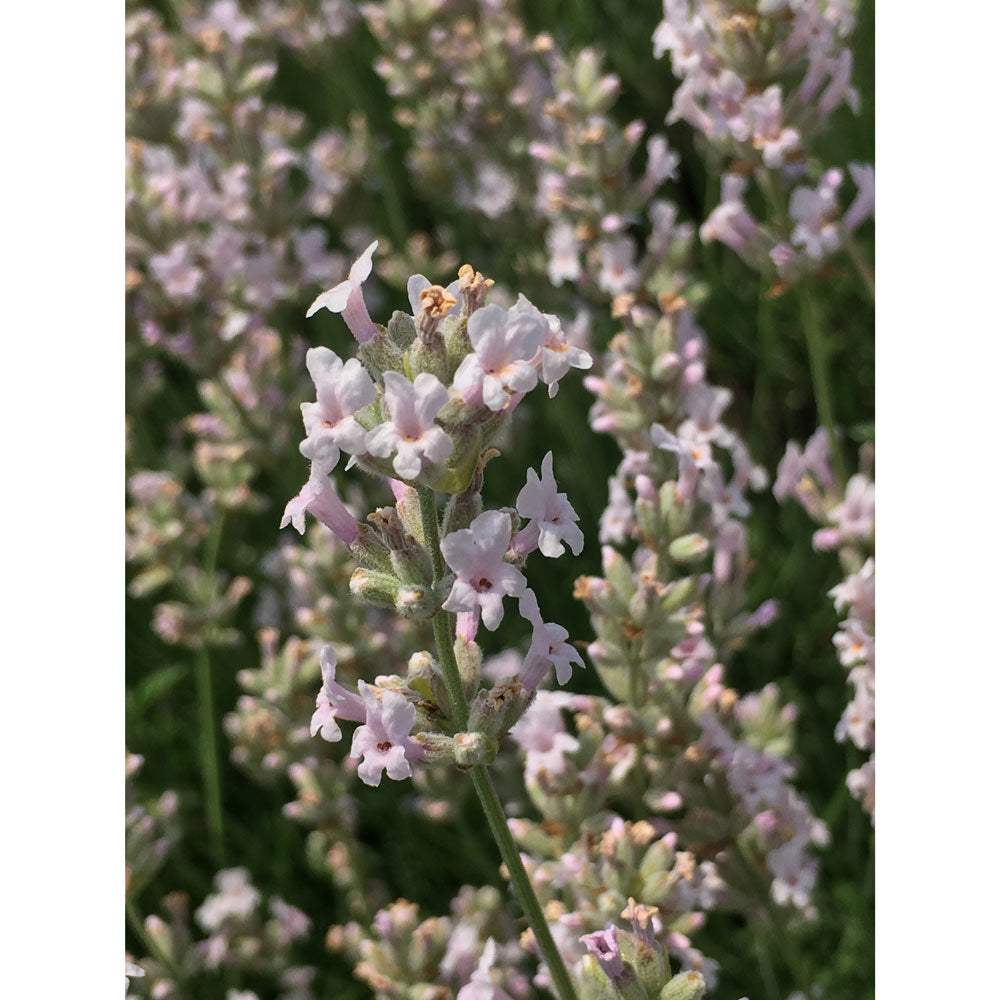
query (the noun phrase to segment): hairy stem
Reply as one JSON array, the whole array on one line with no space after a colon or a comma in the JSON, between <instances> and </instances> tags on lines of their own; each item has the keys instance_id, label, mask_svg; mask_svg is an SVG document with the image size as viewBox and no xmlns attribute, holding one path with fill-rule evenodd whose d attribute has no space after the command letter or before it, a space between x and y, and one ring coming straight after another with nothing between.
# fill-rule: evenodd
<instances>
[{"instance_id":1,"label":"hairy stem","mask_svg":"<svg viewBox=\"0 0 1000 1000\"><path fill-rule=\"evenodd\" d=\"M555 993L559 1000L575 1000L575 992L571 980L554 941L510 831L500 802L486 766L481 764L470 769L471 777L492 834L507 870L518 901L531 928L550 975ZM454 653L454 637L451 616L441 609L433 617L433 628L438 655L445 681L453 721L457 730L463 730L468 722L468 707ZM434 586L438 586L443 578L443 563L440 550L440 539L434 491L426 487L418 487L425 544L431 555Z\"/></svg>"}]
</instances>

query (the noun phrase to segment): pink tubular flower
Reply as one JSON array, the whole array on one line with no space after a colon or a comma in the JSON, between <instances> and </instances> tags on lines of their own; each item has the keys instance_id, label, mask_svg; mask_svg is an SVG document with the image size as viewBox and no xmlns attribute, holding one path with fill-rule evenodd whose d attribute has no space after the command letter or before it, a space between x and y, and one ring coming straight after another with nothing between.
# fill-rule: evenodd
<instances>
[{"instance_id":1,"label":"pink tubular flower","mask_svg":"<svg viewBox=\"0 0 1000 1000\"><path fill-rule=\"evenodd\" d=\"M356 520L340 499L329 478L333 465L327 461L312 461L309 478L296 497L292 498L287 504L280 524L281 529L291 523L300 534L305 534L305 513L309 512L341 539L349 544L358 538L359 532Z\"/></svg>"},{"instance_id":2,"label":"pink tubular flower","mask_svg":"<svg viewBox=\"0 0 1000 1000\"><path fill-rule=\"evenodd\" d=\"M518 534L518 551L530 551L536 543L544 555L551 558L559 557L564 551L563 540L568 544L574 555L578 555L582 550L584 542L583 533L575 522L580 520L564 493L559 493L552 469L552 451L543 458L541 479L532 468L527 471L526 484L518 494L516 505L518 513L529 520L528 526Z\"/></svg>"},{"instance_id":3,"label":"pink tubular flower","mask_svg":"<svg viewBox=\"0 0 1000 1000\"><path fill-rule=\"evenodd\" d=\"M560 322L555 315L543 314L548 327L540 358L540 378L548 387L549 398L553 398L558 393L558 382L568 372L571 367L583 370L591 369L593 362L591 355L586 351L569 343Z\"/></svg>"},{"instance_id":4,"label":"pink tubular flower","mask_svg":"<svg viewBox=\"0 0 1000 1000\"><path fill-rule=\"evenodd\" d=\"M341 313L351 332L359 343L363 343L373 338L377 332L365 305L362 292L362 285L372 272L372 256L379 243L374 240L353 264L346 280L319 295L312 304L306 314L307 319L324 307L335 313Z\"/></svg>"},{"instance_id":5,"label":"pink tubular flower","mask_svg":"<svg viewBox=\"0 0 1000 1000\"><path fill-rule=\"evenodd\" d=\"M602 970L610 979L615 980L621 977L624 972L624 966L617 939L617 927L613 924L609 923L604 930L582 936L580 940L597 960Z\"/></svg>"},{"instance_id":6,"label":"pink tubular flower","mask_svg":"<svg viewBox=\"0 0 1000 1000\"><path fill-rule=\"evenodd\" d=\"M341 740L343 734L336 722L337 718L358 722L364 722L366 718L365 705L361 698L336 682L335 677L337 659L333 646L325 645L322 650L320 658L323 684L316 700L316 709L311 719L310 734L315 737L318 733L325 741L336 742Z\"/></svg>"},{"instance_id":7,"label":"pink tubular flower","mask_svg":"<svg viewBox=\"0 0 1000 1000\"><path fill-rule=\"evenodd\" d=\"M506 311L493 303L479 309L469 317L467 330L474 353L464 358L455 375L454 385L466 403L475 404L482 400L489 409L498 412L508 407L514 394L529 392L537 382L537 374L532 362L546 334L547 324L541 313L521 295L517 304Z\"/></svg>"},{"instance_id":8,"label":"pink tubular flower","mask_svg":"<svg viewBox=\"0 0 1000 1000\"><path fill-rule=\"evenodd\" d=\"M448 399L448 391L432 373L420 373L412 383L399 373L388 371L384 374L385 391L384 400L391 419L379 425L367 434L367 449L373 456L386 457L395 452L393 468L402 479L413 479L420 475L425 459L432 464L442 463L452 451L452 440L434 421L438 412Z\"/></svg>"},{"instance_id":9,"label":"pink tubular flower","mask_svg":"<svg viewBox=\"0 0 1000 1000\"><path fill-rule=\"evenodd\" d=\"M527 585L522 572L503 560L511 540L511 523L508 516L498 511L486 511L473 520L469 528L450 533L441 541L441 550L447 564L457 575L443 609L457 612L469 612L480 608L484 625L491 631L496 629L503 617L503 596L521 596Z\"/></svg>"},{"instance_id":10,"label":"pink tubular flower","mask_svg":"<svg viewBox=\"0 0 1000 1000\"><path fill-rule=\"evenodd\" d=\"M545 623L542 618L536 596L532 590L526 589L519 602L520 615L533 625L532 642L518 677L519 681L527 691L534 691L551 664L555 665L557 683L564 684L570 679L573 663L583 666L583 661L577 649L565 642L568 636L567 630L555 623Z\"/></svg>"},{"instance_id":11,"label":"pink tubular flower","mask_svg":"<svg viewBox=\"0 0 1000 1000\"><path fill-rule=\"evenodd\" d=\"M410 762L423 758L425 751L410 735L416 716L416 708L402 694L392 691L378 691L360 680L358 685L365 708L365 723L354 732L350 757L362 759L357 773L365 783L373 787L379 785L384 770L392 780L402 780L413 775Z\"/></svg>"},{"instance_id":12,"label":"pink tubular flower","mask_svg":"<svg viewBox=\"0 0 1000 1000\"><path fill-rule=\"evenodd\" d=\"M307 352L306 364L317 390L317 401L300 404L307 436L300 446L301 452L310 459L338 463L340 449L354 455L365 452L366 431L353 415L376 399L377 393L373 382L357 358L350 358L346 363L333 352L325 347L314 347Z\"/></svg>"}]
</instances>

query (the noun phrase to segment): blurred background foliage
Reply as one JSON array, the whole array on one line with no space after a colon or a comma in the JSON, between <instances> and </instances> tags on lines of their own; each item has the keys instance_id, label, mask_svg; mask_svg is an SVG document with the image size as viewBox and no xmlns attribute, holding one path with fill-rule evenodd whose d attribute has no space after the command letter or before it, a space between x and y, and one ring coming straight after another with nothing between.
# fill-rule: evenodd
<instances>
[{"instance_id":1,"label":"blurred background foliage","mask_svg":"<svg viewBox=\"0 0 1000 1000\"><path fill-rule=\"evenodd\" d=\"M782 611L778 624L757 634L734 662L728 681L745 692L775 680L799 712L797 785L831 832L831 846L821 853L821 878L815 900L820 916L798 949L828 1000L874 996L874 832L844 784L844 774L862 759L850 743L834 743L833 732L847 699L844 673L830 640L838 620L826 593L841 577L834 554L815 553L810 541L815 526L797 504L778 505L767 490L754 498L749 544L757 565L748 606L775 597ZM259 664L251 602L245 602L236 619L245 641L212 653L216 714L223 757L224 857L215 856L205 826L199 768L194 653L162 643L150 629L155 600L126 596L126 732L128 748L146 758L138 786L151 795L170 787L179 791L185 839L141 896L151 907L169 891L185 890L195 904L206 896L219 865L245 865L263 894L278 893L312 917L313 931L299 958L320 968L315 995L346 1000L370 995L343 960L323 949L324 927L349 917L329 880L309 871L304 830L281 816L287 789L262 787L225 759L227 746L220 722L239 696L236 671ZM712 290L698 315L709 341L709 381L735 393L728 422L745 436L755 459L773 473L789 439L805 440L818 425L795 297L768 297L766 283L721 243L697 244L697 270ZM560 312L559 290L528 288L502 250L459 217L446 218L419 196L406 174L407 133L393 121L391 99L372 65L379 49L362 20L347 45L337 44L326 58L308 66L284 49L268 96L307 115L310 130L347 125L350 114L360 110L383 145L368 179L375 197L372 230L399 245L411 234L449 226L456 237L448 249L504 284L524 290L545 311ZM552 401L528 400L502 457L491 464L483 501L496 507L511 503L528 467L553 450L559 482L579 513L587 544L582 554L531 565L532 586L544 596L546 617L564 624L573 640L592 639L586 609L571 596L576 576L601 572L597 521L607 501L607 481L621 456L612 440L591 431L585 416L593 398L572 375ZM409 807L410 783L384 782L377 792L358 786L362 836L381 875L395 894L420 904L429 913L444 913L462 883L503 885L476 802L469 800L461 821L433 823ZM566 50L597 44L624 85L615 113L620 122L640 118L651 132L661 130L675 84L667 60L654 60L650 38L661 8L648 0L533 0L521 7L528 29L549 32ZM874 313L845 261L822 281L822 310L829 340L836 415L853 453L874 435ZM713 914L698 944L723 966L715 997L785 998L794 979L781 942L762 942L737 920ZM301 485L302 461L292 448L252 485L273 503L258 514L242 513L226 526L218 564L248 575L276 539L280 509ZM817 151L830 162L874 161L874 3L863 0L854 39L854 82L862 99L858 116L841 107ZM195 377L180 365L166 368L166 387L149 413L129 403L139 454L151 469L176 423L199 407ZM681 154L680 178L669 191L686 219L701 223L719 185L692 130L682 123L666 128L669 144ZM341 319L325 314L306 324L304 301L289 304L283 329L345 354L353 343ZM521 640L518 623L509 615L486 649L487 656ZM591 335L601 347L617 330L609 312L597 312ZM574 689L599 692L597 676L586 670L574 675ZM385 287L385 313L406 304L403 288ZM150 2L169 26L178 22L169 1ZM129 931L128 946L141 953L142 945ZM870 225L860 235L871 251Z\"/></svg>"}]
</instances>

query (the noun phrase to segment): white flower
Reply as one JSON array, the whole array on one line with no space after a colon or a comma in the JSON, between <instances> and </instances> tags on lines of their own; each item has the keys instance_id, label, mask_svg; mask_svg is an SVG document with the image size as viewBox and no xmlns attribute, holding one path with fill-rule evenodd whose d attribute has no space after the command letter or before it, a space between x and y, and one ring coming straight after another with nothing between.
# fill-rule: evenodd
<instances>
[{"instance_id":1,"label":"white flower","mask_svg":"<svg viewBox=\"0 0 1000 1000\"><path fill-rule=\"evenodd\" d=\"M366 431L353 415L371 403L377 398L377 391L368 373L355 357L345 362L326 347L313 347L306 353L306 364L316 388L317 401L300 404L307 437L300 446L301 453L310 459L338 463L340 448L353 456L365 452Z\"/></svg>"},{"instance_id":2,"label":"white flower","mask_svg":"<svg viewBox=\"0 0 1000 1000\"><path fill-rule=\"evenodd\" d=\"M458 612L481 611L484 624L491 631L496 629L503 617L503 595L520 596L526 588L526 580L520 571L503 559L511 540L511 522L507 515L499 511L486 511L478 516L468 528L450 533L442 540L441 548L445 561L457 576L447 599L442 606L446 610Z\"/></svg>"},{"instance_id":3,"label":"white flower","mask_svg":"<svg viewBox=\"0 0 1000 1000\"><path fill-rule=\"evenodd\" d=\"M391 419L377 426L367 435L367 449L373 456L386 457L395 452L393 468L402 479L414 479L421 474L424 460L436 465L446 460L452 449L452 441L444 431L434 423L435 417L448 398L448 391L432 373L420 373L412 383L399 373L388 371L384 374L385 390L384 401Z\"/></svg>"},{"instance_id":4,"label":"white flower","mask_svg":"<svg viewBox=\"0 0 1000 1000\"><path fill-rule=\"evenodd\" d=\"M525 485L518 494L516 505L518 513L529 520L528 530L538 531L538 546L545 556L552 558L562 555L564 551L563 540L568 544L574 555L578 555L583 548L584 535L576 523L579 518L563 492L559 494L552 470L552 451L543 458L541 479L532 468L528 470Z\"/></svg>"}]
</instances>

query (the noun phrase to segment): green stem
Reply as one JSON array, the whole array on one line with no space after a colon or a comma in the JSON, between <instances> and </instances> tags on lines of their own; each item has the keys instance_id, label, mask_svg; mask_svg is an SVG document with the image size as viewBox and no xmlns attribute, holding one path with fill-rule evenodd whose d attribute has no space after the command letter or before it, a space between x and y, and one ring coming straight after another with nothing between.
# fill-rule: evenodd
<instances>
[{"instance_id":1,"label":"green stem","mask_svg":"<svg viewBox=\"0 0 1000 1000\"><path fill-rule=\"evenodd\" d=\"M510 831L500 802L486 766L481 764L469 769L472 780L490 828L518 900L548 968L554 990L559 1000L575 1000L575 992L571 980L554 941ZM433 617L433 628L438 654L446 685L453 721L458 731L464 730L468 722L468 707L454 654L452 628L449 614L440 609ZM430 550L435 588L443 578L443 562L440 550L440 539L434 490L422 486L418 488L425 546Z\"/></svg>"},{"instance_id":2,"label":"green stem","mask_svg":"<svg viewBox=\"0 0 1000 1000\"><path fill-rule=\"evenodd\" d=\"M845 233L843 237L843 245L865 289L870 303L874 306L876 289L874 273L865 253L851 233Z\"/></svg>"},{"instance_id":3,"label":"green stem","mask_svg":"<svg viewBox=\"0 0 1000 1000\"><path fill-rule=\"evenodd\" d=\"M846 468L836 434L833 404L828 375L826 344L824 340L818 306L807 285L803 282L798 285L801 320L803 327L815 400L821 424L825 428L831 457L838 480L842 486L847 482Z\"/></svg>"},{"instance_id":4,"label":"green stem","mask_svg":"<svg viewBox=\"0 0 1000 1000\"><path fill-rule=\"evenodd\" d=\"M540 951L547 965L555 994L562 1000L575 1000L575 993L571 980L556 946L506 821L500 802L486 766L481 764L471 769L470 773L492 833L505 865L519 903L533 932Z\"/></svg>"},{"instance_id":5,"label":"green stem","mask_svg":"<svg viewBox=\"0 0 1000 1000\"><path fill-rule=\"evenodd\" d=\"M200 735L200 757L205 805L206 822L211 836L213 853L218 864L223 864L225 859L224 844L224 826L221 787L221 772L218 751L211 662L207 648L203 646L196 651L195 669ZM218 511L206 545L203 567L206 577L214 578L225 518L224 512Z\"/></svg>"}]
</instances>

